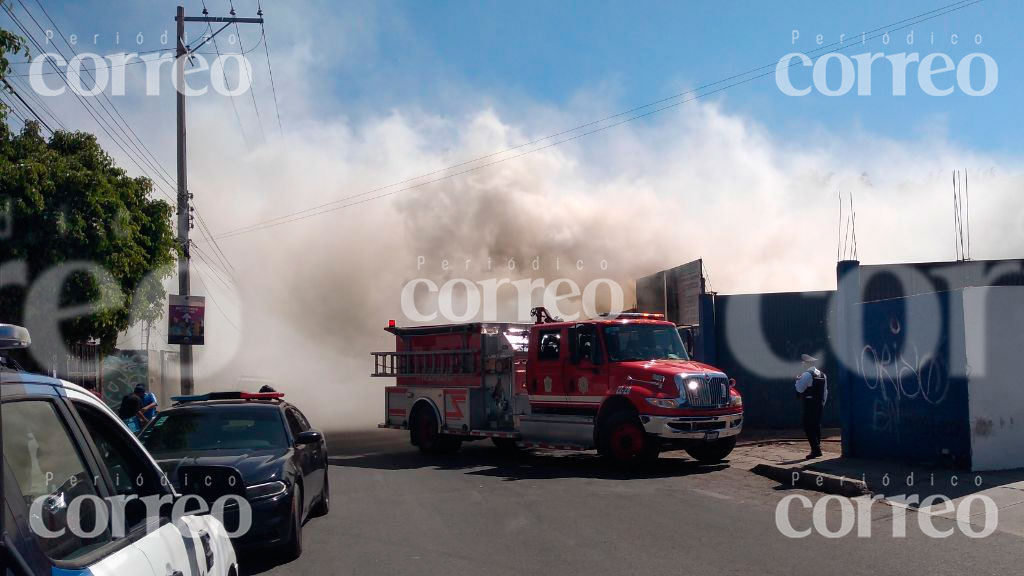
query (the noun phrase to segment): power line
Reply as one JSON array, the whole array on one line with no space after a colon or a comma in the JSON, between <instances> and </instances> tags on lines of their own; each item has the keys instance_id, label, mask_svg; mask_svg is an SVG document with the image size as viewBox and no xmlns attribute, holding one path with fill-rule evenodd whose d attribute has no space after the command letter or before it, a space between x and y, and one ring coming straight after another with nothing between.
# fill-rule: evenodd
<instances>
[{"instance_id":1,"label":"power line","mask_svg":"<svg viewBox=\"0 0 1024 576\"><path fill-rule=\"evenodd\" d=\"M255 83L251 68L247 67L247 71L250 81L249 91L254 107L261 136L264 142L266 142L266 136L263 127L260 113L255 95ZM236 21L234 25L236 32L236 37L239 43L239 47L240 51L244 51L241 34L238 24ZM233 17L237 15L233 5L233 0L229 0L230 9L229 14Z\"/></svg>"},{"instance_id":2,"label":"power line","mask_svg":"<svg viewBox=\"0 0 1024 576\"><path fill-rule=\"evenodd\" d=\"M284 215L231 230L217 236L220 240L309 218L425 186L544 150L673 108L681 105L776 73L777 62L773 62L699 87L550 135L535 139L523 144L452 165L397 182ZM861 44L888 34L962 9L981 2L983 0L960 0L950 4L862 33ZM838 41L816 48L806 54L811 55L833 48L844 50L859 44ZM447 172L525 148L524 152L476 165L460 171L448 173ZM410 183L439 174L443 176L414 184ZM569 136L574 132L595 126L592 130ZM789 63L790 68L799 64L798 59ZM552 141L544 146L531 147L546 141ZM381 194L376 194L399 186L403 187ZM625 117L608 125L603 123ZM355 198L371 196L356 202ZM679 100L688 94L692 97Z\"/></svg>"},{"instance_id":3,"label":"power line","mask_svg":"<svg viewBox=\"0 0 1024 576\"><path fill-rule=\"evenodd\" d=\"M5 78L0 78L5 86L10 92L24 107L33 116L38 120L40 124L48 130L53 135L53 130L32 107L24 99Z\"/></svg>"},{"instance_id":4,"label":"power line","mask_svg":"<svg viewBox=\"0 0 1024 576\"><path fill-rule=\"evenodd\" d=\"M262 40L248 50L236 52L225 52L218 54L215 52L199 50L190 52L191 54L208 55L228 55L233 56L246 55L255 51L261 47ZM58 71L44 72L41 71L37 73L25 73L11 74L8 76L21 78L60 75L63 73ZM120 64L111 64L105 67L105 69L112 69L146 63L147 60L131 60ZM133 54L142 55L159 52L174 52L174 48L162 48L133 53ZM102 56L102 58L107 58L111 56L122 56L129 53L115 53ZM80 69L84 72L97 70L97 68L88 68L84 66ZM156 60L173 60L173 55L166 58L162 57ZM16 62L15 65L20 64L26 64L21 62Z\"/></svg>"},{"instance_id":5,"label":"power line","mask_svg":"<svg viewBox=\"0 0 1024 576\"><path fill-rule=\"evenodd\" d=\"M118 147L129 161L144 174L151 176L142 165L146 162L140 162L133 153L125 147L121 138L111 132L108 123L91 103L72 89L71 92L100 129L104 132L114 145ZM3 7L17 27L40 53L46 51L9 5L0 5ZM65 73L60 71L51 60L47 58L47 61L53 69L59 73L63 81L70 87L70 81ZM174 206L175 199L160 187L160 183L153 179L154 189L165 195ZM40 30L45 34L45 30L32 14L26 10L26 12Z\"/></svg>"},{"instance_id":6,"label":"power line","mask_svg":"<svg viewBox=\"0 0 1024 576\"><path fill-rule=\"evenodd\" d=\"M213 273L215 278L221 282L227 289L232 289L233 279L229 271L225 269L212 257L194 243L191 246L191 252L208 265Z\"/></svg>"},{"instance_id":7,"label":"power line","mask_svg":"<svg viewBox=\"0 0 1024 576\"><path fill-rule=\"evenodd\" d=\"M17 118L21 121L23 125L27 124L28 122L22 114L18 110L13 104L13 101L9 101L8 98L3 91L0 91L0 99L4 104L6 108L13 116Z\"/></svg>"},{"instance_id":8,"label":"power line","mask_svg":"<svg viewBox=\"0 0 1024 576\"><path fill-rule=\"evenodd\" d=\"M133 147L150 167L155 169L157 175L169 185L174 187L173 180L169 171L165 169L157 158L131 127L120 111L113 103L105 91L100 93L103 99L99 104L107 103L103 107L114 124L128 140ZM47 11L40 0L36 0L37 5L58 34L63 38L63 32ZM65 39L64 42L68 49L77 57L78 53L72 45ZM18 0L19 3L27 13L28 11L22 0ZM89 71L89 76L92 81L96 82L95 76ZM111 115L111 110L116 114L120 122ZM55 43L54 48L60 52Z\"/></svg>"},{"instance_id":9,"label":"power line","mask_svg":"<svg viewBox=\"0 0 1024 576\"><path fill-rule=\"evenodd\" d=\"M261 37L265 50L268 68L270 83L271 81L272 92L277 120L281 136L283 137L283 130L277 96L269 51L269 46L266 40L266 33L264 24L261 23ZM258 10L257 15L262 18L263 14L262 8L258 0Z\"/></svg>"},{"instance_id":10,"label":"power line","mask_svg":"<svg viewBox=\"0 0 1024 576\"><path fill-rule=\"evenodd\" d=\"M233 92L229 90L228 93L233 112L247 149L251 150L252 147L247 136L238 110ZM214 31L213 33L212 24L208 22L208 33L214 45L215 51L220 59L221 53ZM221 67L225 85L229 84L226 71L226 67ZM203 16L208 15L209 13L204 0L203 1Z\"/></svg>"},{"instance_id":11,"label":"power line","mask_svg":"<svg viewBox=\"0 0 1024 576\"><path fill-rule=\"evenodd\" d=\"M197 209L196 212L200 233L206 238L207 242L211 245L218 260L221 264L224 271L230 276L232 280L236 280L235 274L236 272L235 268L221 248L219 244L213 236L203 216Z\"/></svg>"},{"instance_id":12,"label":"power line","mask_svg":"<svg viewBox=\"0 0 1024 576\"><path fill-rule=\"evenodd\" d=\"M30 86L26 86L24 81L14 77L10 77L13 82L23 89L26 96L45 113L46 113L49 118L62 129L66 131L66 127L60 119L49 107L35 92Z\"/></svg>"},{"instance_id":13,"label":"power line","mask_svg":"<svg viewBox=\"0 0 1024 576\"><path fill-rule=\"evenodd\" d=\"M221 315L236 332L241 333L241 329L236 325L224 311L213 296L203 277L198 267L195 269L197 278L203 286L205 292L207 297L214 305Z\"/></svg>"}]
</instances>

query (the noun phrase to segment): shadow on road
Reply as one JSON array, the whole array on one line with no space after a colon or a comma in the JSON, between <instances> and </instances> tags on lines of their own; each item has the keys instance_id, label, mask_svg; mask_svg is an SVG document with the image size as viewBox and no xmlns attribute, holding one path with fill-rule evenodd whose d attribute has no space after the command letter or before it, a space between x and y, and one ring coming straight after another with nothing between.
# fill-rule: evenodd
<instances>
[{"instance_id":1,"label":"shadow on road","mask_svg":"<svg viewBox=\"0 0 1024 576\"><path fill-rule=\"evenodd\" d=\"M252 551L246 551L244 558L240 558L240 570L241 576L252 576L264 573L280 566L285 566L280 555L276 555L268 551L254 550Z\"/></svg>"},{"instance_id":2,"label":"shadow on road","mask_svg":"<svg viewBox=\"0 0 1024 576\"><path fill-rule=\"evenodd\" d=\"M702 465L693 460L663 456L656 461L627 469L620 468L593 453L534 451L527 450L507 452L487 446L465 448L457 454L446 456L426 456L415 450L409 450L329 459L332 466L364 468L383 470L413 470L430 468L440 470L454 471L463 470L466 474L501 478L508 481L568 478L584 478L624 480L662 478L711 473L728 467L727 463L712 465Z\"/></svg>"}]
</instances>

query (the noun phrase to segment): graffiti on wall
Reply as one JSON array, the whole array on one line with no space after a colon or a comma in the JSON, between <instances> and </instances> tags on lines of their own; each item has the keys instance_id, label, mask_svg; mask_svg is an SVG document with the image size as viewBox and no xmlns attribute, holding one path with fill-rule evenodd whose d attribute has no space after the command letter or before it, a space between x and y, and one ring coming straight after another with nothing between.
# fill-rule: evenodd
<instances>
[{"instance_id":1,"label":"graffiti on wall","mask_svg":"<svg viewBox=\"0 0 1024 576\"><path fill-rule=\"evenodd\" d=\"M903 427L914 424L905 420L909 416L914 419L913 414L907 414L905 408L909 402L920 402L922 406L938 406L946 400L950 387L947 367L940 357L929 354L922 355L915 344L909 343L902 347L889 343L878 348L868 345L863 348L858 363L858 371L865 387L874 393L871 424L874 431L899 434Z\"/></svg>"}]
</instances>

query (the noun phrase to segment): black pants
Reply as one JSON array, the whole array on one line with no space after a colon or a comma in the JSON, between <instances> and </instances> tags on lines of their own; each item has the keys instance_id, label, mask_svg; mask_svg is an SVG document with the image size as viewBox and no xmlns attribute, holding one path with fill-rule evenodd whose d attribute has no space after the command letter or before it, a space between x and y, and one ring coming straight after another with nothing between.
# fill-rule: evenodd
<instances>
[{"instance_id":1,"label":"black pants","mask_svg":"<svg viewBox=\"0 0 1024 576\"><path fill-rule=\"evenodd\" d=\"M821 424L823 411L823 407L821 401L817 399L809 399L805 398L803 401L803 427L812 452L820 452L821 430Z\"/></svg>"}]
</instances>

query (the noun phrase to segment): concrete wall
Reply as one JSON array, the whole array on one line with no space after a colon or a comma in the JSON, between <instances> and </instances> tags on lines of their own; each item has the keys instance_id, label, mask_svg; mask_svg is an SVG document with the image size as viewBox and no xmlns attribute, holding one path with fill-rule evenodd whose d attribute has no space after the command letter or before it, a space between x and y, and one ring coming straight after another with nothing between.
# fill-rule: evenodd
<instances>
[{"instance_id":1,"label":"concrete wall","mask_svg":"<svg viewBox=\"0 0 1024 576\"><path fill-rule=\"evenodd\" d=\"M1024 379L1021 365L1024 358L1024 287L998 287L994 288L971 288L964 291L963 300L967 360L969 367L970 436L972 457L972 469L978 471L1008 469L1024 467Z\"/></svg>"}]
</instances>

